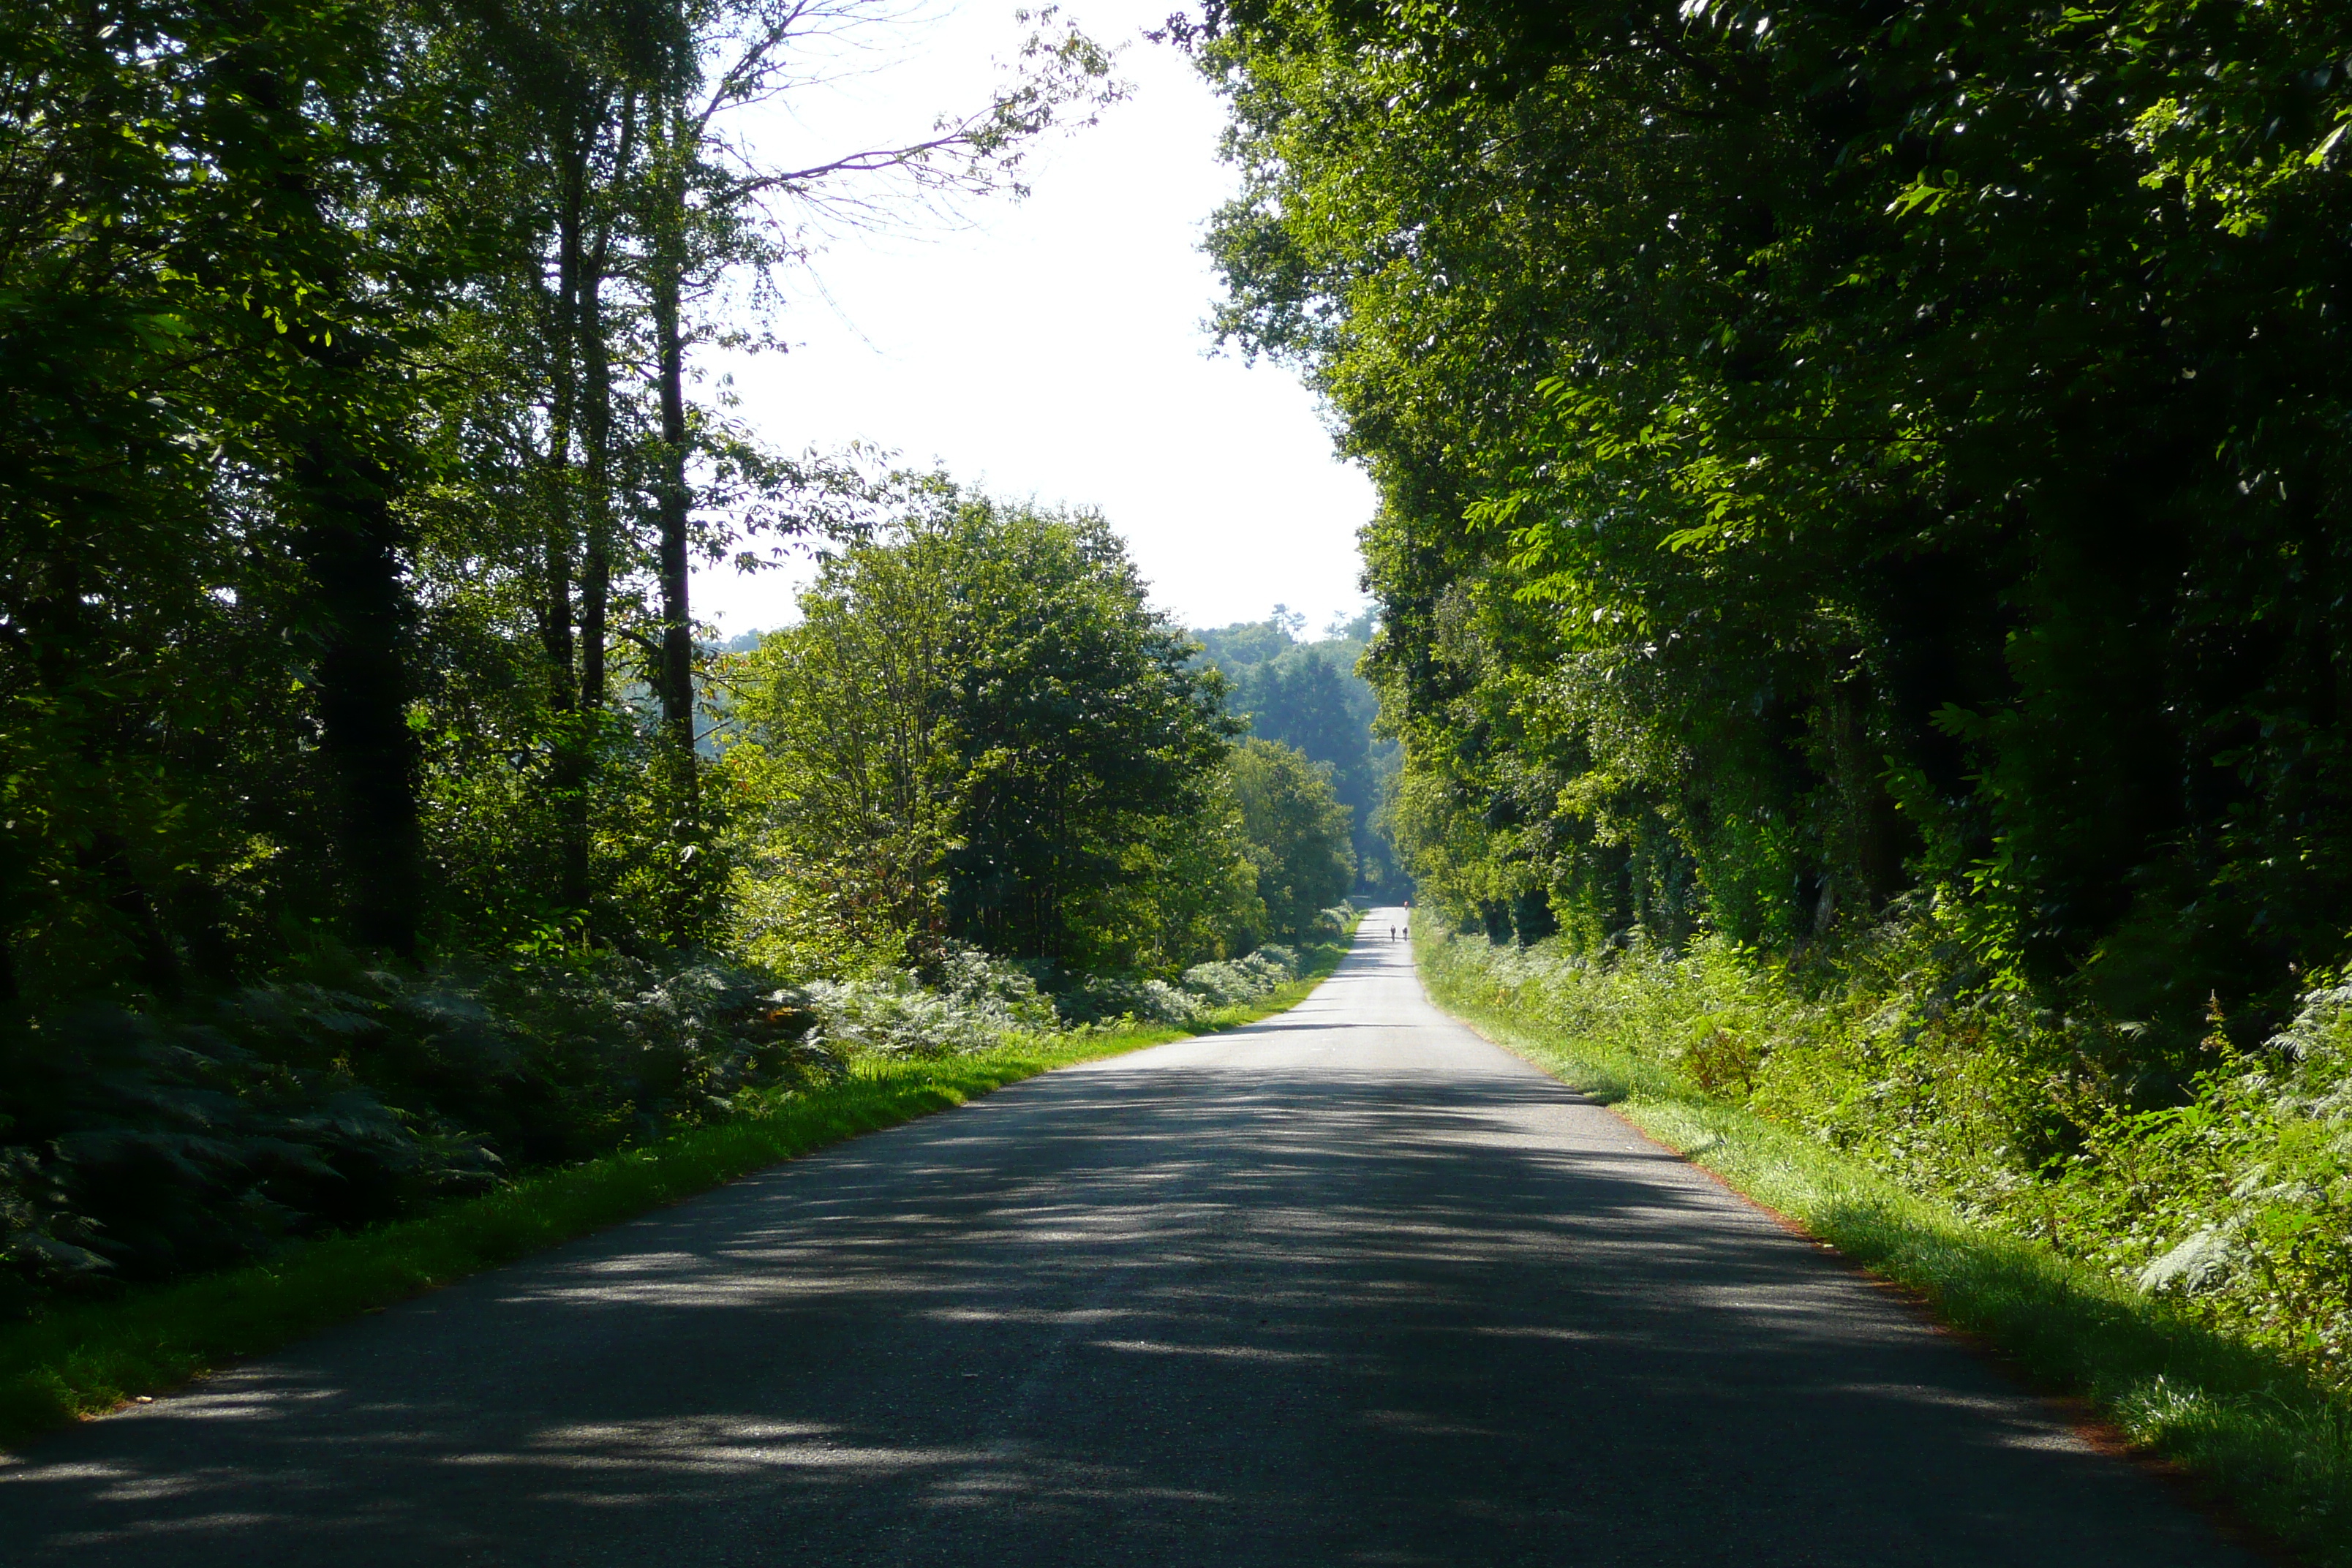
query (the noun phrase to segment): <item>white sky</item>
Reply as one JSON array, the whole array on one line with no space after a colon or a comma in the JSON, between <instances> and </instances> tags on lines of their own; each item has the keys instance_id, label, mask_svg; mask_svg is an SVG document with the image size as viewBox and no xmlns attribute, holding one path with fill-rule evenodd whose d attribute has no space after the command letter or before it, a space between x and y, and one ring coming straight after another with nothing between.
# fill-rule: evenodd
<instances>
[{"instance_id":1,"label":"white sky","mask_svg":"<svg viewBox=\"0 0 2352 1568\"><path fill-rule=\"evenodd\" d=\"M793 300L776 326L790 353L704 356L703 364L733 374L744 418L772 446L789 451L866 440L1005 498L1099 507L1126 539L1161 605L1194 626L1262 618L1277 601L1306 614L1311 629L1361 608L1356 535L1375 504L1369 479L1336 459L1312 398L1285 369L1205 356L1215 277L1198 243L1207 216L1234 190L1234 175L1214 155L1223 110L1179 50L1141 38L1180 0L1078 0L1061 8L1100 43L1126 45L1117 73L1134 89L1094 126L1039 149L1024 171L1033 195L975 205L966 226L887 236L835 234L807 273L788 279ZM752 131L764 154L787 166L920 135L940 111L983 102L995 60L1011 58L1024 35L1009 0L968 0L930 22L888 35L885 53L899 63L793 100L789 116L772 110ZM744 577L726 568L697 574L697 614L730 635L784 623L798 568Z\"/></svg>"}]
</instances>

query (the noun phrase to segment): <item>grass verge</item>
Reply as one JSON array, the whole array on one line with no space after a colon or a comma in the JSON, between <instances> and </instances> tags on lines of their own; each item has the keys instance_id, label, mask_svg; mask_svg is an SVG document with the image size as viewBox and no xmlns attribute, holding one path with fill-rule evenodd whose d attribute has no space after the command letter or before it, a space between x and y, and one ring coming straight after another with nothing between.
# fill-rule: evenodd
<instances>
[{"instance_id":1,"label":"grass verge","mask_svg":"<svg viewBox=\"0 0 2352 1568\"><path fill-rule=\"evenodd\" d=\"M1424 968L1433 1000L1495 1042L1604 1103L1644 1131L1878 1275L1915 1293L1940 1320L1986 1345L2041 1390L2084 1398L2137 1448L2172 1462L2193 1487L2261 1536L2312 1563L2352 1568L2352 1408L2290 1364L2179 1315L2119 1281L2032 1241L1974 1226L1949 1207L1902 1189L1875 1171L1796 1131L1702 1092L1662 1062L1568 1037Z\"/></svg>"},{"instance_id":2,"label":"grass verge","mask_svg":"<svg viewBox=\"0 0 2352 1568\"><path fill-rule=\"evenodd\" d=\"M955 1105L1045 1071L1253 1022L1297 1005L1333 971L1347 950L1344 942L1316 947L1302 975L1255 1003L1221 1009L1190 1028L1144 1025L1099 1033L1022 1039L989 1052L929 1059L862 1060L835 1086L781 1099L765 1110L572 1166L529 1173L502 1189L415 1217L299 1245L266 1262L136 1290L111 1300L57 1307L37 1321L0 1331L0 1447L176 1386L234 1360L268 1352L328 1326L720 1185L753 1171Z\"/></svg>"}]
</instances>

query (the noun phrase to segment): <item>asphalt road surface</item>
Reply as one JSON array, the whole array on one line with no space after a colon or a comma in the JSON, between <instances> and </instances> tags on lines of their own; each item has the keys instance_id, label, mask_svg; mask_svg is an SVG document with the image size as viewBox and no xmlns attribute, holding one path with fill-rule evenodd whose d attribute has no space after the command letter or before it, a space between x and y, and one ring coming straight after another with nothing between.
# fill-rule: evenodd
<instances>
[{"instance_id":1,"label":"asphalt road surface","mask_svg":"<svg viewBox=\"0 0 2352 1568\"><path fill-rule=\"evenodd\" d=\"M1347 964L1301 1007L1247 1029L1048 1074L952 1111L855 1142L318 1337L289 1352L0 1458L0 1563L162 1564L1808 1564L2161 1565L2251 1563L2145 1474L2080 1442L2056 1414L1843 1266L1568 1089L1451 1022L1424 1000L1387 910L1370 916Z\"/></svg>"}]
</instances>

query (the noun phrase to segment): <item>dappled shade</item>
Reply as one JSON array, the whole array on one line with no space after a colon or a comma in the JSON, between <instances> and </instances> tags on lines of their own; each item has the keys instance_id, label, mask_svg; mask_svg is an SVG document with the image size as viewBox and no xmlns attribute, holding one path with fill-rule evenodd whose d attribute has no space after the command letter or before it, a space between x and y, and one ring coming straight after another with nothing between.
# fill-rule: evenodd
<instances>
[{"instance_id":1,"label":"dappled shade","mask_svg":"<svg viewBox=\"0 0 2352 1568\"><path fill-rule=\"evenodd\" d=\"M162 1404L58 1438L0 1471L0 1538L34 1544L26 1561L414 1563L436 1554L493 1562L2208 1563L2235 1560L2140 1475L2088 1449L2045 1408L1846 1268L1578 1096L1444 1021L1421 1000L1402 944L1369 940L1316 997L1272 1024L1049 1075L961 1110L848 1144L517 1268L423 1299Z\"/></svg>"}]
</instances>

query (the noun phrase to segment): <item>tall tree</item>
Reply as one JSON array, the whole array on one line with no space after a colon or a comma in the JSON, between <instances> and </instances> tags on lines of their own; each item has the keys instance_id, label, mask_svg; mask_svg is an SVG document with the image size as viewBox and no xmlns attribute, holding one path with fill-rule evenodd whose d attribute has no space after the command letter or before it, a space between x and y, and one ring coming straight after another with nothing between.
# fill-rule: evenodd
<instances>
[{"instance_id":1,"label":"tall tree","mask_svg":"<svg viewBox=\"0 0 2352 1568\"><path fill-rule=\"evenodd\" d=\"M1237 897L1222 766L1236 723L1223 712L1221 680L1189 663L1190 644L1155 611L1122 547L1098 516L1053 516L942 491L883 533L835 555L803 602L803 623L771 637L751 661L752 686L741 710L755 745L736 762L766 803L751 823L782 878L800 885L825 921L861 941L908 931L919 955L944 933L1003 954L1093 969L1158 948L1163 925L1200 926L1199 888L1166 889L1173 871ZM1220 867L1183 852L1188 837L1225 857Z\"/></svg>"},{"instance_id":2,"label":"tall tree","mask_svg":"<svg viewBox=\"0 0 2352 1568\"><path fill-rule=\"evenodd\" d=\"M1380 479L1384 505L1366 541L1382 618L1370 665L1417 779L1409 797L1439 859L1482 846L1451 899L1539 929L1556 912L1604 931L1653 921L1667 941L1695 921L1791 952L1928 889L1971 913L1972 942L1993 967L2164 1025L2147 1039L2193 1047L2206 999L2277 1000L2308 964L2333 962L2352 898L2339 807L2352 784L2336 685L2345 489L2314 461L2347 396L2336 340L2347 279L2327 240L2344 216L2345 21L2321 6L2285 6L2217 29L2212 13L2147 3L2095 13L1993 5L1902 12L1476 5L1439 12L1279 0L1212 7L1192 36L1231 99L1247 194L1217 221L1232 332L1309 371Z\"/></svg>"},{"instance_id":3,"label":"tall tree","mask_svg":"<svg viewBox=\"0 0 2352 1568\"><path fill-rule=\"evenodd\" d=\"M1230 764L1259 897L1264 902L1272 933L1294 943L1312 937L1322 911L1340 903L1356 881L1356 867L1349 841L1349 811L1334 792L1330 765L1313 762L1298 749L1264 739L1251 739L1239 745Z\"/></svg>"},{"instance_id":4,"label":"tall tree","mask_svg":"<svg viewBox=\"0 0 2352 1568\"><path fill-rule=\"evenodd\" d=\"M660 630L655 684L684 814L692 819L695 703L690 586L693 437L686 395L688 352L696 331L688 315L689 296L710 289L730 268L767 268L795 255L801 219L814 208L841 210L876 201L890 189L948 198L983 195L1012 182L1035 137L1117 94L1108 55L1075 28L1031 36L1013 75L977 110L940 120L929 133L900 143L855 150L810 166L780 169L758 158L733 129L745 110L806 86L810 68L794 52L803 42L885 23L896 13L881 0L692 0L679 10L648 109L649 163L642 191L643 280L651 310L660 424L655 458Z\"/></svg>"}]
</instances>

